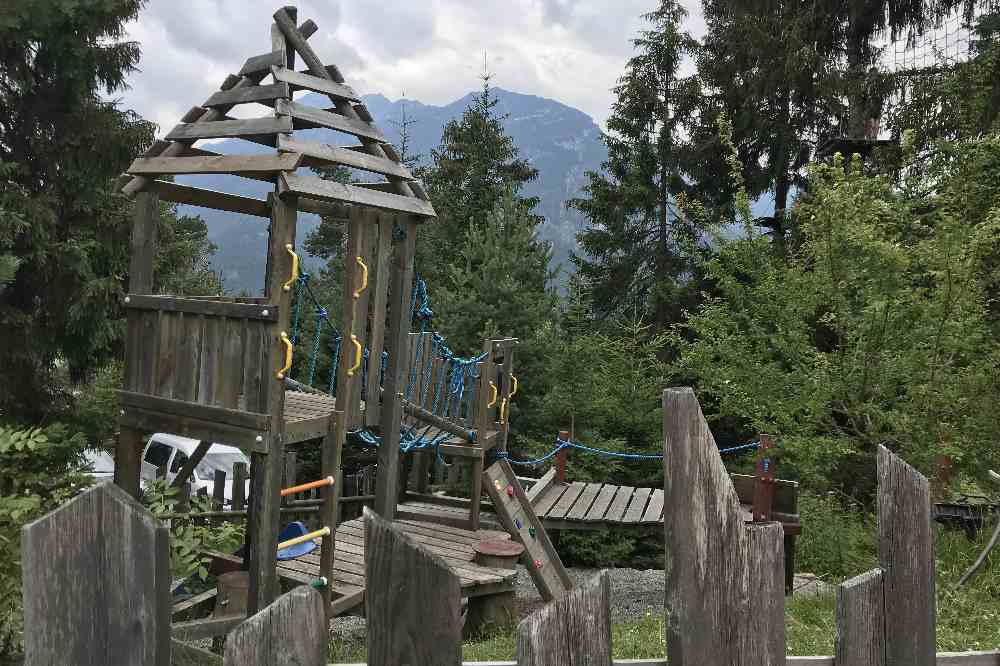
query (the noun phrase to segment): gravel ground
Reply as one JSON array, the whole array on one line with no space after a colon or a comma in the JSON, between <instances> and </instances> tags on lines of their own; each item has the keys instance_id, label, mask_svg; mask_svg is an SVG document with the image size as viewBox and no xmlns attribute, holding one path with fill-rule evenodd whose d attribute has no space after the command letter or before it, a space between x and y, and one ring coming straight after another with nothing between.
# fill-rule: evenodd
<instances>
[{"instance_id":1,"label":"gravel ground","mask_svg":"<svg viewBox=\"0 0 1000 666\"><path fill-rule=\"evenodd\" d=\"M644 616L647 612L662 613L665 588L665 575L663 570L623 569L607 569L610 577L612 623L618 623ZM519 610L522 618L528 615L544 603L525 568L519 565L516 587ZM364 618L349 616L334 619L331 624L332 638L347 643L363 643L365 639L365 623ZM795 577L794 593L798 595L816 595L832 591L832 586L821 581L811 574L800 574ZM576 584L597 574L601 569L572 568L567 571Z\"/></svg>"}]
</instances>

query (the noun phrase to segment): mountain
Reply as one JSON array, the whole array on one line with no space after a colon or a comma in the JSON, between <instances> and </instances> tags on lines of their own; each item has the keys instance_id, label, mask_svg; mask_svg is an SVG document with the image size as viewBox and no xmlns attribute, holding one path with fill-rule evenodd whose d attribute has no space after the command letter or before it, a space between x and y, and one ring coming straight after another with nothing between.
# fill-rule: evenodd
<instances>
[{"instance_id":1,"label":"mountain","mask_svg":"<svg viewBox=\"0 0 1000 666\"><path fill-rule=\"evenodd\" d=\"M503 122L505 130L513 139L521 155L539 171L539 177L524 188L524 195L540 197L536 212L546 217L539 234L553 243L554 261L565 270L569 253L576 249L575 235L585 223L579 212L566 208L565 201L579 194L588 170L598 170L606 155L599 128L590 117L581 111L551 99L493 88L491 92L498 101L497 112L506 116ZM222 273L227 290L257 293L262 289L267 227L266 221L257 218L206 209L181 206L180 213L200 215L207 222L210 239L219 247L212 264ZM393 101L381 95L366 95L363 99L376 124L391 142L398 146L400 120L404 114L412 123L409 127L411 153L420 156L422 163L429 163L431 150L439 145L444 125L450 120L459 118L472 101L471 93L444 106L427 105L415 100L402 99ZM229 176L200 175L178 178L178 182L261 198L271 189L268 184ZM338 145L356 143L353 137L322 129L295 132L311 140ZM228 154L255 153L270 149L236 139L219 141L211 149ZM303 239L318 223L317 216L302 214L297 234ZM298 101L319 106L330 106L317 97L307 95Z\"/></svg>"}]
</instances>

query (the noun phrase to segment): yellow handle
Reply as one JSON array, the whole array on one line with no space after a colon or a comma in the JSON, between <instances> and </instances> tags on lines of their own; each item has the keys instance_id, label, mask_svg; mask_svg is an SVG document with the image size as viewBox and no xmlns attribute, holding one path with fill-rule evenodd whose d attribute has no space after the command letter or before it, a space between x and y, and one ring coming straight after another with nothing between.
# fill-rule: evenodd
<instances>
[{"instance_id":1,"label":"yellow handle","mask_svg":"<svg viewBox=\"0 0 1000 666\"><path fill-rule=\"evenodd\" d=\"M321 537L330 535L331 531L329 527L322 527L324 528L281 542L278 543L277 548L279 550L283 550L292 546L297 545Z\"/></svg>"},{"instance_id":2,"label":"yellow handle","mask_svg":"<svg viewBox=\"0 0 1000 666\"><path fill-rule=\"evenodd\" d=\"M356 256L356 261L362 270L362 277L361 286L353 292L353 298L358 299L362 292L364 292L368 285L368 267L361 256Z\"/></svg>"},{"instance_id":3,"label":"yellow handle","mask_svg":"<svg viewBox=\"0 0 1000 666\"><path fill-rule=\"evenodd\" d=\"M509 401L508 398L504 398L501 402L501 405L499 411L499 424L505 424L506 420L506 414Z\"/></svg>"},{"instance_id":4,"label":"yellow handle","mask_svg":"<svg viewBox=\"0 0 1000 666\"><path fill-rule=\"evenodd\" d=\"M493 381L490 381L489 384L492 391L492 396L490 401L486 407L491 408L496 404L498 396L498 391L497 387Z\"/></svg>"},{"instance_id":5,"label":"yellow handle","mask_svg":"<svg viewBox=\"0 0 1000 666\"><path fill-rule=\"evenodd\" d=\"M282 331L280 334L280 340L285 343L286 347L284 366L276 372L276 378L279 380L283 380L287 371L291 368L293 357L293 345L286 332Z\"/></svg>"},{"instance_id":6,"label":"yellow handle","mask_svg":"<svg viewBox=\"0 0 1000 666\"><path fill-rule=\"evenodd\" d=\"M355 348L355 358L354 363L347 371L347 377L353 377L356 370L360 367L362 359L362 347L355 334L351 333L350 339Z\"/></svg>"},{"instance_id":7,"label":"yellow handle","mask_svg":"<svg viewBox=\"0 0 1000 666\"><path fill-rule=\"evenodd\" d=\"M518 390L518 380L515 375L511 374L510 376L513 384L512 391L509 393L508 398L509 399L514 397Z\"/></svg>"},{"instance_id":8,"label":"yellow handle","mask_svg":"<svg viewBox=\"0 0 1000 666\"><path fill-rule=\"evenodd\" d=\"M286 244L285 248L292 257L292 271L290 279L283 284L283 290L287 292L290 291L293 284L299 277L299 256L294 251L293 244Z\"/></svg>"}]
</instances>

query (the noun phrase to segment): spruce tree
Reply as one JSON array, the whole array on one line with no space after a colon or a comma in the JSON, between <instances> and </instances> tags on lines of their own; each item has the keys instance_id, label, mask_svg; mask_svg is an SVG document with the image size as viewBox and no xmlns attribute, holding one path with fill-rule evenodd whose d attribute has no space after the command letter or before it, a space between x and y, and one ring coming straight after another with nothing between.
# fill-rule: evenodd
<instances>
[{"instance_id":1,"label":"spruce tree","mask_svg":"<svg viewBox=\"0 0 1000 666\"><path fill-rule=\"evenodd\" d=\"M584 196L568 202L586 216L592 226L577 235L583 253L573 258L580 275L590 288L595 314L602 317L624 310L652 320L660 330L677 320L690 296L699 231L675 206L676 198L686 190L684 162L685 149L680 139L680 121L689 113L692 97L691 83L677 78L682 58L695 46L691 37L679 27L686 13L676 0L661 0L658 9L643 16L653 25L633 41L636 50L614 92L618 96L612 108L604 138L609 153L601 172L589 172Z\"/></svg>"}]
</instances>

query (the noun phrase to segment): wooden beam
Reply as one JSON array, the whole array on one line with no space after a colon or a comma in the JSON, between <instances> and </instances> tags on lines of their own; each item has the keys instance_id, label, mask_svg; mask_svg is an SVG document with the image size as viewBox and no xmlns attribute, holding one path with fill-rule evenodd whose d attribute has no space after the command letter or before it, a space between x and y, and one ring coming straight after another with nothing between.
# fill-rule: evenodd
<instances>
[{"instance_id":1,"label":"wooden beam","mask_svg":"<svg viewBox=\"0 0 1000 666\"><path fill-rule=\"evenodd\" d=\"M196 206L218 210L264 217L270 217L270 205L266 201L165 181L153 180L147 191L155 192L165 201Z\"/></svg>"},{"instance_id":2,"label":"wooden beam","mask_svg":"<svg viewBox=\"0 0 1000 666\"><path fill-rule=\"evenodd\" d=\"M346 133L373 141L385 142L385 137L379 129L366 122L287 100L277 100L275 107L277 113L288 115L292 118L295 129L327 128Z\"/></svg>"},{"instance_id":3,"label":"wooden beam","mask_svg":"<svg viewBox=\"0 0 1000 666\"><path fill-rule=\"evenodd\" d=\"M289 98L291 93L288 84L279 82L271 85L259 85L229 90L220 90L213 94L202 106L208 108L223 107L230 108L236 104L271 102L278 98Z\"/></svg>"},{"instance_id":4,"label":"wooden beam","mask_svg":"<svg viewBox=\"0 0 1000 666\"><path fill-rule=\"evenodd\" d=\"M274 51L269 53L259 55L248 58L239 72L239 76L250 76L258 74L268 74L273 66L284 66L285 62L285 54L281 51Z\"/></svg>"},{"instance_id":5,"label":"wooden beam","mask_svg":"<svg viewBox=\"0 0 1000 666\"><path fill-rule=\"evenodd\" d=\"M295 664L301 666L323 666L326 662L329 637L328 627L320 595L308 586L299 586L284 595L273 604L232 630L227 637L224 654L224 663L228 666L269 666L277 664Z\"/></svg>"},{"instance_id":6,"label":"wooden beam","mask_svg":"<svg viewBox=\"0 0 1000 666\"><path fill-rule=\"evenodd\" d=\"M187 174L230 174L234 175L257 174L273 174L279 171L293 171L298 167L301 156L295 153L282 153L273 155L228 155L185 157L165 157L139 158L134 161L127 171L136 175Z\"/></svg>"},{"instance_id":7,"label":"wooden beam","mask_svg":"<svg viewBox=\"0 0 1000 666\"><path fill-rule=\"evenodd\" d=\"M220 120L212 122L201 122L177 125L165 138L172 141L193 140L211 138L243 138L253 136L265 136L293 130L291 119L285 115L279 117L226 120Z\"/></svg>"},{"instance_id":8,"label":"wooden beam","mask_svg":"<svg viewBox=\"0 0 1000 666\"><path fill-rule=\"evenodd\" d=\"M367 190L314 177L299 176L291 174L280 174L279 179L279 190L282 194L289 193L320 200L363 205L398 212L409 213L424 217L437 217L432 207L428 202L412 197Z\"/></svg>"},{"instance_id":9,"label":"wooden beam","mask_svg":"<svg viewBox=\"0 0 1000 666\"><path fill-rule=\"evenodd\" d=\"M117 391L121 406L159 412L173 416L193 418L263 433L269 430L272 421L269 415L196 403L187 401L144 394L121 390Z\"/></svg>"},{"instance_id":10,"label":"wooden beam","mask_svg":"<svg viewBox=\"0 0 1000 666\"><path fill-rule=\"evenodd\" d=\"M392 193L395 191L393 182L356 182L351 184L356 187L378 191Z\"/></svg>"},{"instance_id":11,"label":"wooden beam","mask_svg":"<svg viewBox=\"0 0 1000 666\"><path fill-rule=\"evenodd\" d=\"M304 141L283 135L279 135L277 146L279 151L297 152L303 155L302 166L316 166L341 165L411 181L413 177L409 170L403 165L388 159L370 155L365 152L334 146Z\"/></svg>"},{"instance_id":12,"label":"wooden beam","mask_svg":"<svg viewBox=\"0 0 1000 666\"><path fill-rule=\"evenodd\" d=\"M330 97L352 102L359 102L361 97L350 87L337 82L281 67L272 67L272 73L275 79L290 86L292 91L303 90L308 90L319 93L325 94Z\"/></svg>"},{"instance_id":13,"label":"wooden beam","mask_svg":"<svg viewBox=\"0 0 1000 666\"><path fill-rule=\"evenodd\" d=\"M200 441L197 447L171 483L171 487L178 487L186 483L195 469L201 462L213 443L209 441Z\"/></svg>"}]
</instances>

